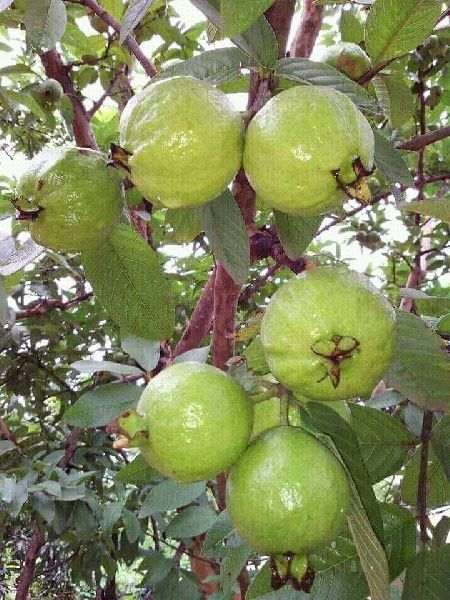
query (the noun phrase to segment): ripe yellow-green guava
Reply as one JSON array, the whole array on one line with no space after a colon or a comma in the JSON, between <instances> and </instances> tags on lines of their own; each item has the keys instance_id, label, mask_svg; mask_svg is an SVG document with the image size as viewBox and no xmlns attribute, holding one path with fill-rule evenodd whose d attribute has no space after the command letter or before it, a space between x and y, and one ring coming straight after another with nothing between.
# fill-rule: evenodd
<instances>
[{"instance_id":1,"label":"ripe yellow-green guava","mask_svg":"<svg viewBox=\"0 0 450 600\"><path fill-rule=\"evenodd\" d=\"M371 197L364 176L373 169L374 147L374 137L369 123L348 97L332 88L305 85L293 87L272 98L251 121L247 131L244 153L244 168L250 182L262 204L285 213L304 215L317 215L338 207L350 196L366 201Z\"/></svg>"},{"instance_id":2,"label":"ripe yellow-green guava","mask_svg":"<svg viewBox=\"0 0 450 600\"><path fill-rule=\"evenodd\" d=\"M24 221L33 239L39 244L57 251L77 251L94 249L102 240L106 238L120 219L123 205L122 180L118 171L107 165L107 158L99 152L88 149L62 147L43 151L31 160L19 183L18 196L13 203L19 212L18 217Z\"/></svg>"},{"instance_id":3,"label":"ripe yellow-green guava","mask_svg":"<svg viewBox=\"0 0 450 600\"><path fill-rule=\"evenodd\" d=\"M283 426L268 430L252 442L230 471L226 489L227 507L231 520L239 535L261 554L273 555L290 553L306 555L333 540L345 524L349 500L349 488L345 471L335 456L318 440L300 428Z\"/></svg>"},{"instance_id":4,"label":"ripe yellow-green guava","mask_svg":"<svg viewBox=\"0 0 450 600\"><path fill-rule=\"evenodd\" d=\"M331 65L353 80L357 80L365 74L371 67L371 62L369 57L359 45L348 42L340 42L328 47L327 47L322 57L322 62Z\"/></svg>"},{"instance_id":5,"label":"ripe yellow-green guava","mask_svg":"<svg viewBox=\"0 0 450 600\"><path fill-rule=\"evenodd\" d=\"M222 471L228 470L244 450L250 438L253 419L252 407L242 387L225 373L213 366L191 362L184 362L168 367L149 382L140 399L137 410L146 419L148 439L140 448L148 463L166 476L181 482L193 482L213 478Z\"/></svg>"},{"instance_id":6,"label":"ripe yellow-green guava","mask_svg":"<svg viewBox=\"0 0 450 600\"><path fill-rule=\"evenodd\" d=\"M361 396L368 396L387 370L393 358L396 340L396 322L394 309L365 276L340 267L321 267L303 273L291 279L274 294L264 315L261 327L261 340L271 372L280 382L297 394L301 394L312 400L324 401L343 400Z\"/></svg>"},{"instance_id":7,"label":"ripe yellow-green guava","mask_svg":"<svg viewBox=\"0 0 450 600\"><path fill-rule=\"evenodd\" d=\"M129 172L129 177L144 196L169 208L190 207L203 204L217 197L228 185L240 167L243 141L243 123L240 114L235 111L226 95L206 82L189 77L171 77L150 85L129 101L122 115L120 125L120 143L123 151L119 160Z\"/></svg>"}]
</instances>

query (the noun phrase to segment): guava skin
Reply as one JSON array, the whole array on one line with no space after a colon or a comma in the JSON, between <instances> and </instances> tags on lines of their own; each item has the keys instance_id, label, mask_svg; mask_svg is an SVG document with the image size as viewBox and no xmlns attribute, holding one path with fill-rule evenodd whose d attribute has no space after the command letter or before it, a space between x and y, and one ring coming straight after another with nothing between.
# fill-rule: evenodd
<instances>
[{"instance_id":1,"label":"guava skin","mask_svg":"<svg viewBox=\"0 0 450 600\"><path fill-rule=\"evenodd\" d=\"M226 491L227 507L232 522L238 533L254 549L264 555L284 554L290 552L301 555L307 555L334 539L345 524L349 501L349 488L344 468L330 451L311 435L299 428L284 426L267 430L251 444L231 469L227 481Z\"/></svg>"},{"instance_id":2,"label":"guava skin","mask_svg":"<svg viewBox=\"0 0 450 600\"><path fill-rule=\"evenodd\" d=\"M136 411L143 415L147 422L148 442L141 450L149 464L167 477L186 483L211 479L222 472L228 470L245 449L250 438L253 421L252 407L243 389L225 373L213 366L192 362L184 362L168 367L149 382L142 395Z\"/></svg>"},{"instance_id":3,"label":"guava skin","mask_svg":"<svg viewBox=\"0 0 450 600\"><path fill-rule=\"evenodd\" d=\"M215 198L224 190L240 168L243 142L243 122L239 113L235 111L226 95L206 82L189 77L172 77L151 84L129 101L122 114L120 126L120 145L129 153L128 166L131 179L142 194L149 199L170 208L191 207L203 204Z\"/></svg>"},{"instance_id":4,"label":"guava skin","mask_svg":"<svg viewBox=\"0 0 450 600\"><path fill-rule=\"evenodd\" d=\"M322 58L322 62L334 67L341 72L353 80L357 80L370 70L371 66L371 62L369 57L359 45L348 42L340 42L326 48Z\"/></svg>"},{"instance_id":5,"label":"guava skin","mask_svg":"<svg viewBox=\"0 0 450 600\"><path fill-rule=\"evenodd\" d=\"M19 195L15 205L23 214L24 222L34 240L39 244L57 251L77 251L94 249L102 240L106 238L120 219L123 205L122 192L122 178L117 170L107 166L107 158L95 150L64 147L47 150L34 157L20 180L18 191Z\"/></svg>"},{"instance_id":6,"label":"guava skin","mask_svg":"<svg viewBox=\"0 0 450 600\"><path fill-rule=\"evenodd\" d=\"M244 151L244 170L259 199L265 207L275 208L285 213L309 216L321 214L342 205L347 197L334 173L339 172L340 183L349 184L358 179L352 164L359 158L366 171L372 171L374 155L374 140L371 128L365 117L345 95L331 88L304 85L293 87L272 98L255 116L248 127Z\"/></svg>"},{"instance_id":7,"label":"guava skin","mask_svg":"<svg viewBox=\"0 0 450 600\"><path fill-rule=\"evenodd\" d=\"M369 396L389 366L394 355L396 340L396 326L395 311L389 303L372 285L366 276L335 266L313 269L291 279L274 294L262 319L261 337L266 359L273 375L296 394L305 395L309 400L324 401L342 400ZM335 336L348 336L357 340L358 344L351 352L343 355L339 366L339 381L333 380L335 364L328 358L316 353L318 342L330 341Z\"/></svg>"}]
</instances>

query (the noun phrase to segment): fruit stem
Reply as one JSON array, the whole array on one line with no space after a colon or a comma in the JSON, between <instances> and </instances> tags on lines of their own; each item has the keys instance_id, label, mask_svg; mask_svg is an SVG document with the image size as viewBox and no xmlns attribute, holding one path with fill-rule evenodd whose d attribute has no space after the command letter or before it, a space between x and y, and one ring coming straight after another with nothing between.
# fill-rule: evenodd
<instances>
[{"instance_id":1,"label":"fruit stem","mask_svg":"<svg viewBox=\"0 0 450 600\"><path fill-rule=\"evenodd\" d=\"M290 424L289 421L289 398L288 394L281 394L280 397L280 425L284 426L288 426Z\"/></svg>"}]
</instances>

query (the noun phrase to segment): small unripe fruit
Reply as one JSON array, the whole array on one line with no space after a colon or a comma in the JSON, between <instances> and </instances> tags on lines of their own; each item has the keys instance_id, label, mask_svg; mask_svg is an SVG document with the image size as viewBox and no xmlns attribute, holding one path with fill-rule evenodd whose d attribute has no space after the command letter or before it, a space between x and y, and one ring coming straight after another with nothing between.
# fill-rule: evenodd
<instances>
[{"instance_id":1,"label":"small unripe fruit","mask_svg":"<svg viewBox=\"0 0 450 600\"><path fill-rule=\"evenodd\" d=\"M371 62L369 57L359 45L348 42L340 42L328 47L325 51L321 61L334 67L353 80L357 80L365 74L371 68Z\"/></svg>"}]
</instances>

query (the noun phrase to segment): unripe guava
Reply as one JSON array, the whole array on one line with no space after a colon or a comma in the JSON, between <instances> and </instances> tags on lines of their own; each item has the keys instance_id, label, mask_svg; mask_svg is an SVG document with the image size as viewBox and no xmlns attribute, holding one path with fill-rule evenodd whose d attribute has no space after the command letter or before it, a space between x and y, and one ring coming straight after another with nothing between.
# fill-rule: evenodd
<instances>
[{"instance_id":1,"label":"unripe guava","mask_svg":"<svg viewBox=\"0 0 450 600\"><path fill-rule=\"evenodd\" d=\"M38 104L44 108L51 109L59 102L64 94L61 84L56 79L48 79L41 83L33 90L32 94L34 98L38 103Z\"/></svg>"},{"instance_id":2,"label":"unripe guava","mask_svg":"<svg viewBox=\"0 0 450 600\"><path fill-rule=\"evenodd\" d=\"M148 438L145 444L139 447L149 464L166 476L181 482L193 482L213 478L221 472L229 469L244 450L251 434L253 420L252 407L243 389L227 374L212 366L193 362L184 362L170 366L152 379L145 389L136 410L146 419Z\"/></svg>"},{"instance_id":3,"label":"unripe guava","mask_svg":"<svg viewBox=\"0 0 450 600\"><path fill-rule=\"evenodd\" d=\"M342 205L348 196L359 197L361 193L355 189L363 180L363 174L373 169L374 147L374 137L369 123L348 97L332 88L305 85L293 87L272 98L252 120L248 128L244 152L244 167L248 178L257 195L266 207L272 207L286 213L305 215L318 215ZM361 200L369 199L362 195Z\"/></svg>"},{"instance_id":4,"label":"unripe guava","mask_svg":"<svg viewBox=\"0 0 450 600\"><path fill-rule=\"evenodd\" d=\"M43 151L31 160L28 167L19 181L18 191L19 195L14 204L19 212L18 218L23 219L33 239L39 244L57 251L77 251L94 249L101 241L107 237L120 218L123 206L121 177L117 170L107 166L107 158L95 150L63 147Z\"/></svg>"},{"instance_id":5,"label":"unripe guava","mask_svg":"<svg viewBox=\"0 0 450 600\"><path fill-rule=\"evenodd\" d=\"M341 72L353 80L357 80L370 70L371 66L371 62L369 57L359 45L348 42L340 42L328 47L327 47L322 57L322 62L334 67Z\"/></svg>"},{"instance_id":6,"label":"unripe guava","mask_svg":"<svg viewBox=\"0 0 450 600\"><path fill-rule=\"evenodd\" d=\"M340 267L323 267L307 271L291 279L274 294L264 315L261 327L261 340L271 372L280 382L297 394L301 394L312 400L324 401L343 400L361 396L368 396L390 365L394 354L396 339L396 326L395 311L389 303L372 285L367 277Z\"/></svg>"},{"instance_id":7,"label":"unripe guava","mask_svg":"<svg viewBox=\"0 0 450 600\"><path fill-rule=\"evenodd\" d=\"M145 197L170 208L186 207L200 205L214 199L225 189L240 167L243 138L243 123L240 115L232 106L226 95L206 82L189 77L171 77L151 84L129 101L122 115L120 125L120 143L123 149L129 155L125 166L133 183Z\"/></svg>"},{"instance_id":8,"label":"unripe guava","mask_svg":"<svg viewBox=\"0 0 450 600\"><path fill-rule=\"evenodd\" d=\"M345 471L335 456L318 440L300 428L283 426L270 429L257 438L240 457L230 471L226 486L227 507L232 522L239 535L261 554L275 555L290 553L306 555L333 540L345 524L349 501L349 488Z\"/></svg>"}]
</instances>

